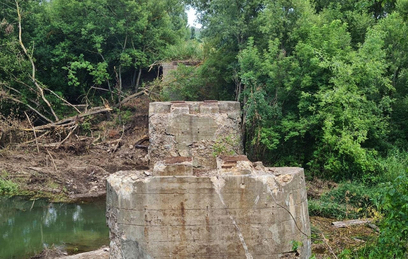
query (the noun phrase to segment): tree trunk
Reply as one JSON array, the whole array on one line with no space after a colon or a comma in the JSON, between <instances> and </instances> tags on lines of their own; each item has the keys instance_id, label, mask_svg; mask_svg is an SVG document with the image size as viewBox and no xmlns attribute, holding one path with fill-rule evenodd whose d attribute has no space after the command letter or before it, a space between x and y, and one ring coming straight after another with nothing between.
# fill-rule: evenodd
<instances>
[{"instance_id":1,"label":"tree trunk","mask_svg":"<svg viewBox=\"0 0 408 259\"><path fill-rule=\"evenodd\" d=\"M243 107L242 123L241 132L243 133L241 133L243 137L242 142L243 142L243 146L244 154L246 154L246 136L246 112L245 105L247 101L247 98L244 94ZM245 90L245 85L243 87Z\"/></svg>"},{"instance_id":2,"label":"tree trunk","mask_svg":"<svg viewBox=\"0 0 408 259\"><path fill-rule=\"evenodd\" d=\"M135 92L139 91L138 90L141 76L142 69L140 66L138 74L135 88Z\"/></svg>"},{"instance_id":3,"label":"tree trunk","mask_svg":"<svg viewBox=\"0 0 408 259\"><path fill-rule=\"evenodd\" d=\"M131 83L131 88L134 89L135 89L136 82L136 78L138 70L135 68L133 72Z\"/></svg>"}]
</instances>

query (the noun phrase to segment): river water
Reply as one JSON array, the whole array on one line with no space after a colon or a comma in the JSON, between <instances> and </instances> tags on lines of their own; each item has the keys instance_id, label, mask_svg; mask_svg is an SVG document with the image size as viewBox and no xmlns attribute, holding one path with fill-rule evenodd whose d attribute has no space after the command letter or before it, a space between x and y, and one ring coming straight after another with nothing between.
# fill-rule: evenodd
<instances>
[{"instance_id":1,"label":"river water","mask_svg":"<svg viewBox=\"0 0 408 259\"><path fill-rule=\"evenodd\" d=\"M89 251L109 244L108 229L106 225L105 210L105 200L89 203L80 204L50 203L45 200L40 200L32 201L19 197L8 198L0 196L0 259L18 259L29 258L34 255L39 253L45 248L57 247L70 252L78 252Z\"/></svg>"}]
</instances>

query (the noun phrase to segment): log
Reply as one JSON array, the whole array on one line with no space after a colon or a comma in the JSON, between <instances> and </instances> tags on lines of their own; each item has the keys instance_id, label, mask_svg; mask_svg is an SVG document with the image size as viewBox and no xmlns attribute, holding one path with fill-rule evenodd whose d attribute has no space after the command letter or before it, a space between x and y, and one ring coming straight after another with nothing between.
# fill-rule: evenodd
<instances>
[{"instance_id":1,"label":"log","mask_svg":"<svg viewBox=\"0 0 408 259\"><path fill-rule=\"evenodd\" d=\"M371 223L372 220L370 219L366 219L364 220L356 220L338 221L330 223L335 227L338 228L344 228L355 225L359 225Z\"/></svg>"},{"instance_id":2,"label":"log","mask_svg":"<svg viewBox=\"0 0 408 259\"><path fill-rule=\"evenodd\" d=\"M33 129L25 129L26 131L30 131L35 130L35 131L47 129L50 129L58 127L62 127L71 126L77 124L78 120L81 118L88 116L93 115L104 112L110 111L113 110L109 107L105 107L104 106L100 107L96 107L86 112L79 114L75 116L71 117L58 121L54 123L50 123L45 125L38 126Z\"/></svg>"}]
</instances>

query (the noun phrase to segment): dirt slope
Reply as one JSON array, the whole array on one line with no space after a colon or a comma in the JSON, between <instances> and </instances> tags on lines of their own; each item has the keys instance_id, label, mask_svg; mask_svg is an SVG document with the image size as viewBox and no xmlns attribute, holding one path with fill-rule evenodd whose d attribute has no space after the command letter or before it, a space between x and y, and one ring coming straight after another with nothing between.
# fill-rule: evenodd
<instances>
[{"instance_id":1,"label":"dirt slope","mask_svg":"<svg viewBox=\"0 0 408 259\"><path fill-rule=\"evenodd\" d=\"M125 104L120 119L118 113L100 114L79 123L79 125L64 142L69 133L70 129L55 129L44 137L39 137L43 132L37 133L38 145L36 144L32 133L20 131L24 126L24 121L18 126L19 130L16 134L15 123L13 130L6 131L5 127L0 130L3 134L3 139L11 138L4 147L0 147L0 177L4 180L11 180L19 185L19 193L28 194L34 197L48 197L55 201L60 200L64 201L85 200L89 198L105 195L105 180L108 175L120 170L143 169L147 167L147 152L148 140L138 141L148 134L148 97L131 100ZM5 125L11 128L4 120L0 126Z\"/></svg>"}]
</instances>

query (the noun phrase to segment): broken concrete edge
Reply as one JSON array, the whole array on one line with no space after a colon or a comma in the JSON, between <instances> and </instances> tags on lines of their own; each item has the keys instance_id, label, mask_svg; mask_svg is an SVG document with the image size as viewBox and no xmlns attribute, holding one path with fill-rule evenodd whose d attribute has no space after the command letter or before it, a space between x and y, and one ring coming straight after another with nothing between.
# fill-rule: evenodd
<instances>
[{"instance_id":1,"label":"broken concrete edge","mask_svg":"<svg viewBox=\"0 0 408 259\"><path fill-rule=\"evenodd\" d=\"M202 111L205 113L211 112L210 111L207 109L213 107L216 109L211 111L213 112L224 113L234 113L241 114L240 109L240 103L233 101L224 101L220 102L214 101L201 102L193 101L187 101L183 102L160 102L150 103L149 108L149 117L153 115L158 114L169 113L173 111L172 108L181 108L186 112L190 114L196 114ZM203 110L200 109L203 108Z\"/></svg>"},{"instance_id":2,"label":"broken concrete edge","mask_svg":"<svg viewBox=\"0 0 408 259\"><path fill-rule=\"evenodd\" d=\"M286 209L292 206L296 206L307 201L307 193L305 187L304 172L303 168L291 167L266 167L267 170L262 172L259 171L244 175L240 174L219 174L215 171L208 175L204 176L193 176L189 175L181 176L152 176L149 171L120 171L107 177L107 186L109 194L116 193L107 198L107 208L112 207L112 204L119 202L119 200L131 200L133 194L137 189L140 183L144 186L153 180L169 184L169 180L178 179L188 182L194 179L209 178L213 185L214 189L219 196L225 184L225 178L233 178L238 179L244 177L248 179L253 179L262 182L267 188L267 192L273 200L276 205L286 210L291 214L293 219L296 217L296 213ZM295 180L300 184L297 188L302 189L293 200L288 200L288 194L285 186ZM122 209L119 205L116 209ZM184 189L179 192L184 193ZM246 188L241 185L240 188Z\"/></svg>"},{"instance_id":3,"label":"broken concrete edge","mask_svg":"<svg viewBox=\"0 0 408 259\"><path fill-rule=\"evenodd\" d=\"M152 177L171 178L181 178L190 177L194 178L201 177L207 177L211 176L219 178L225 176L236 176L233 171L221 170L214 170L208 171L208 174L202 176L186 175L174 175L168 176L154 175L148 170L122 170L108 176L107 180L111 185L112 187L117 186L119 191L119 188L127 187L122 185L129 180L137 182L149 182ZM275 176L276 181L282 186L284 186L292 181L294 175L302 174L302 179L304 179L304 169L297 167L254 167L252 172L247 176L252 177L259 177L265 175L271 175Z\"/></svg>"}]
</instances>

